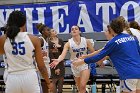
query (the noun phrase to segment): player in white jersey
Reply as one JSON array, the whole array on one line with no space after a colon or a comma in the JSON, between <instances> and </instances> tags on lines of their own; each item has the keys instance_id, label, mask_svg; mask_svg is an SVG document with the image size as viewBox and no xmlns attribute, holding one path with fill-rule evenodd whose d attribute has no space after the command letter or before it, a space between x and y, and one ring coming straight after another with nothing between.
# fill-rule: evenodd
<instances>
[{"instance_id":1,"label":"player in white jersey","mask_svg":"<svg viewBox=\"0 0 140 93\"><path fill-rule=\"evenodd\" d=\"M42 47L43 57L45 65L48 71L49 77L49 79L51 75L49 63L50 63L49 52L49 46L47 41L46 43L46 40L41 36L42 37L38 37L43 40L44 43Z\"/></svg>"},{"instance_id":2,"label":"player in white jersey","mask_svg":"<svg viewBox=\"0 0 140 93\"><path fill-rule=\"evenodd\" d=\"M139 24L135 21L133 21L129 23L131 33L135 36L136 36L139 42L139 46L140 44L140 28Z\"/></svg>"},{"instance_id":3,"label":"player in white jersey","mask_svg":"<svg viewBox=\"0 0 140 93\"><path fill-rule=\"evenodd\" d=\"M45 65L48 71L49 77L49 79L51 75L49 63L50 63L49 52L48 38L48 37L50 33L49 34L50 29L48 27L41 23L40 23L36 25L37 28L42 35L42 36L39 37L41 42L42 52Z\"/></svg>"},{"instance_id":4,"label":"player in white jersey","mask_svg":"<svg viewBox=\"0 0 140 93\"><path fill-rule=\"evenodd\" d=\"M66 55L68 50L70 50L70 54L71 54L70 60L73 60L84 54L87 54L87 47L92 53L94 50L90 41L85 38L80 36L80 30L78 26L72 26L71 31L72 38L70 39L69 40L65 45L62 53L59 57L58 59L54 59L54 60L50 65L53 69L53 67L57 67L55 66L64 59ZM80 93L85 93L86 91L86 85L89 79L90 71L88 65L84 65L77 67L73 67L75 66L71 65L72 70L76 84L78 88L79 92Z\"/></svg>"},{"instance_id":5,"label":"player in white jersey","mask_svg":"<svg viewBox=\"0 0 140 93\"><path fill-rule=\"evenodd\" d=\"M39 37L41 42L42 52L45 65L48 71L49 77L50 79L51 73L49 63L50 63L49 52L48 38L50 34L50 28L45 25L41 23L38 23L36 26L36 27L38 30L38 31L43 35ZM42 82L41 82L43 90L43 92L47 93L45 92L47 92L46 89L46 83Z\"/></svg>"},{"instance_id":6,"label":"player in white jersey","mask_svg":"<svg viewBox=\"0 0 140 93\"><path fill-rule=\"evenodd\" d=\"M6 59L7 59L6 55L3 55L4 64L4 68L5 68L3 76L4 82L5 84L6 82L8 73L7 70L7 64ZM6 24L5 26L0 28L0 29L3 33L4 35L6 32Z\"/></svg>"},{"instance_id":7,"label":"player in white jersey","mask_svg":"<svg viewBox=\"0 0 140 93\"><path fill-rule=\"evenodd\" d=\"M8 73L7 68L7 60L6 62L7 58L6 55L3 55L4 64L4 68L5 68L3 76L4 82L6 84L7 77Z\"/></svg>"},{"instance_id":8,"label":"player in white jersey","mask_svg":"<svg viewBox=\"0 0 140 93\"><path fill-rule=\"evenodd\" d=\"M37 65L42 75L50 88L51 88L52 85L49 84L51 84L49 80L47 70L43 61L43 56L41 52L41 45L39 40L40 39L35 36L31 35L26 32L26 18L24 14L20 11L13 11L10 15L7 22L7 27L6 34L0 37L0 54L5 54L7 58L6 60L7 64L7 68L8 74L6 82L6 88L5 92L8 93L41 93L41 91L38 78L34 64L34 60L33 55L35 54Z\"/></svg>"},{"instance_id":9,"label":"player in white jersey","mask_svg":"<svg viewBox=\"0 0 140 93\"><path fill-rule=\"evenodd\" d=\"M75 43L76 42L72 39L74 38L69 39L69 41L68 41L70 46L69 49L69 51L71 55L70 60L73 60L77 58L82 55L86 55L87 53L87 43L86 38L82 37L81 36L81 40L79 45ZM71 64L71 68L73 73L75 77L80 77L80 72L85 69L88 69L89 68L87 64L86 64L82 66L76 67Z\"/></svg>"}]
</instances>

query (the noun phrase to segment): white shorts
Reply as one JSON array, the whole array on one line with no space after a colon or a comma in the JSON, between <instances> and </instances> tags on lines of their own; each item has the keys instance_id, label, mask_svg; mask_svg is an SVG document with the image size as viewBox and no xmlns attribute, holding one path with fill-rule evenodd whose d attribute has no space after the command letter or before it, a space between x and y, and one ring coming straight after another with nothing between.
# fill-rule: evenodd
<instances>
[{"instance_id":1,"label":"white shorts","mask_svg":"<svg viewBox=\"0 0 140 93\"><path fill-rule=\"evenodd\" d=\"M49 79L51 76L51 70L48 62L44 62L47 69ZM37 66L37 70L39 71L39 76L42 80L43 78Z\"/></svg>"},{"instance_id":2,"label":"white shorts","mask_svg":"<svg viewBox=\"0 0 140 93\"><path fill-rule=\"evenodd\" d=\"M73 73L74 76L76 77L80 77L80 72L84 70L89 69L89 68L88 64L84 64L80 66L76 67L71 64L71 69Z\"/></svg>"},{"instance_id":3,"label":"white shorts","mask_svg":"<svg viewBox=\"0 0 140 93\"><path fill-rule=\"evenodd\" d=\"M140 90L140 79L127 79L125 80L121 80L120 83L121 92L127 92L136 91L137 89Z\"/></svg>"},{"instance_id":4,"label":"white shorts","mask_svg":"<svg viewBox=\"0 0 140 93\"><path fill-rule=\"evenodd\" d=\"M36 72L36 70L32 70L34 69L31 70L21 71L9 73L8 74L6 82L6 88L5 93L42 93L42 89L41 89L39 80L38 76Z\"/></svg>"}]
</instances>

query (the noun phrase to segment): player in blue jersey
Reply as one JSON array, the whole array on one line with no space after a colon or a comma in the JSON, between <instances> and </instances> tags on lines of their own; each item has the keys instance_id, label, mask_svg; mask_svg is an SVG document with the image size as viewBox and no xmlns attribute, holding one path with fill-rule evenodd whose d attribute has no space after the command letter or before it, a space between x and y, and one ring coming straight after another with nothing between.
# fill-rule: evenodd
<instances>
[{"instance_id":1,"label":"player in blue jersey","mask_svg":"<svg viewBox=\"0 0 140 93\"><path fill-rule=\"evenodd\" d=\"M108 27L108 31L105 32L107 36L108 35L114 37L106 44L104 48L99 51L96 52L94 56L83 59L79 59L72 63L76 66L87 63L88 64L99 61L101 59L106 56L109 56L113 63L119 75L121 81L120 83L121 85L121 89L123 93L140 93L140 47L136 38L132 36L127 34L123 34L123 26L122 26L120 21L117 20L119 19L114 19L110 24Z\"/></svg>"}]
</instances>

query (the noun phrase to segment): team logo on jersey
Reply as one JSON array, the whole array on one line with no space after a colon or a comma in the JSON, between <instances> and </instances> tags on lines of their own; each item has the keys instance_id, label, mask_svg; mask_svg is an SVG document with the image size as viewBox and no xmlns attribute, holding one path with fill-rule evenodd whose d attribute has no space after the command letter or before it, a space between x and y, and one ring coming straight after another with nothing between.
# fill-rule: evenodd
<instances>
[{"instance_id":1,"label":"team logo on jersey","mask_svg":"<svg viewBox=\"0 0 140 93\"><path fill-rule=\"evenodd\" d=\"M72 48L73 52L77 52L84 51L87 49L84 47L82 48L78 48L76 49Z\"/></svg>"}]
</instances>

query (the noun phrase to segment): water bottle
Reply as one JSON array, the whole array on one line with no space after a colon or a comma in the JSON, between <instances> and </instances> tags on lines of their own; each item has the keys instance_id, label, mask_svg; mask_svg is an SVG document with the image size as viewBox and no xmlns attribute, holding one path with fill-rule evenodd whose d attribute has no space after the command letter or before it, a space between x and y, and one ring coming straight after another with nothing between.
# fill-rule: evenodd
<instances>
[{"instance_id":1,"label":"water bottle","mask_svg":"<svg viewBox=\"0 0 140 93\"><path fill-rule=\"evenodd\" d=\"M71 60L66 60L65 62L65 66L70 66L72 62Z\"/></svg>"},{"instance_id":2,"label":"water bottle","mask_svg":"<svg viewBox=\"0 0 140 93\"><path fill-rule=\"evenodd\" d=\"M5 67L6 64L3 62L1 62L0 65L1 67Z\"/></svg>"},{"instance_id":3,"label":"water bottle","mask_svg":"<svg viewBox=\"0 0 140 93\"><path fill-rule=\"evenodd\" d=\"M92 88L92 93L96 93L96 83L93 83Z\"/></svg>"}]
</instances>

